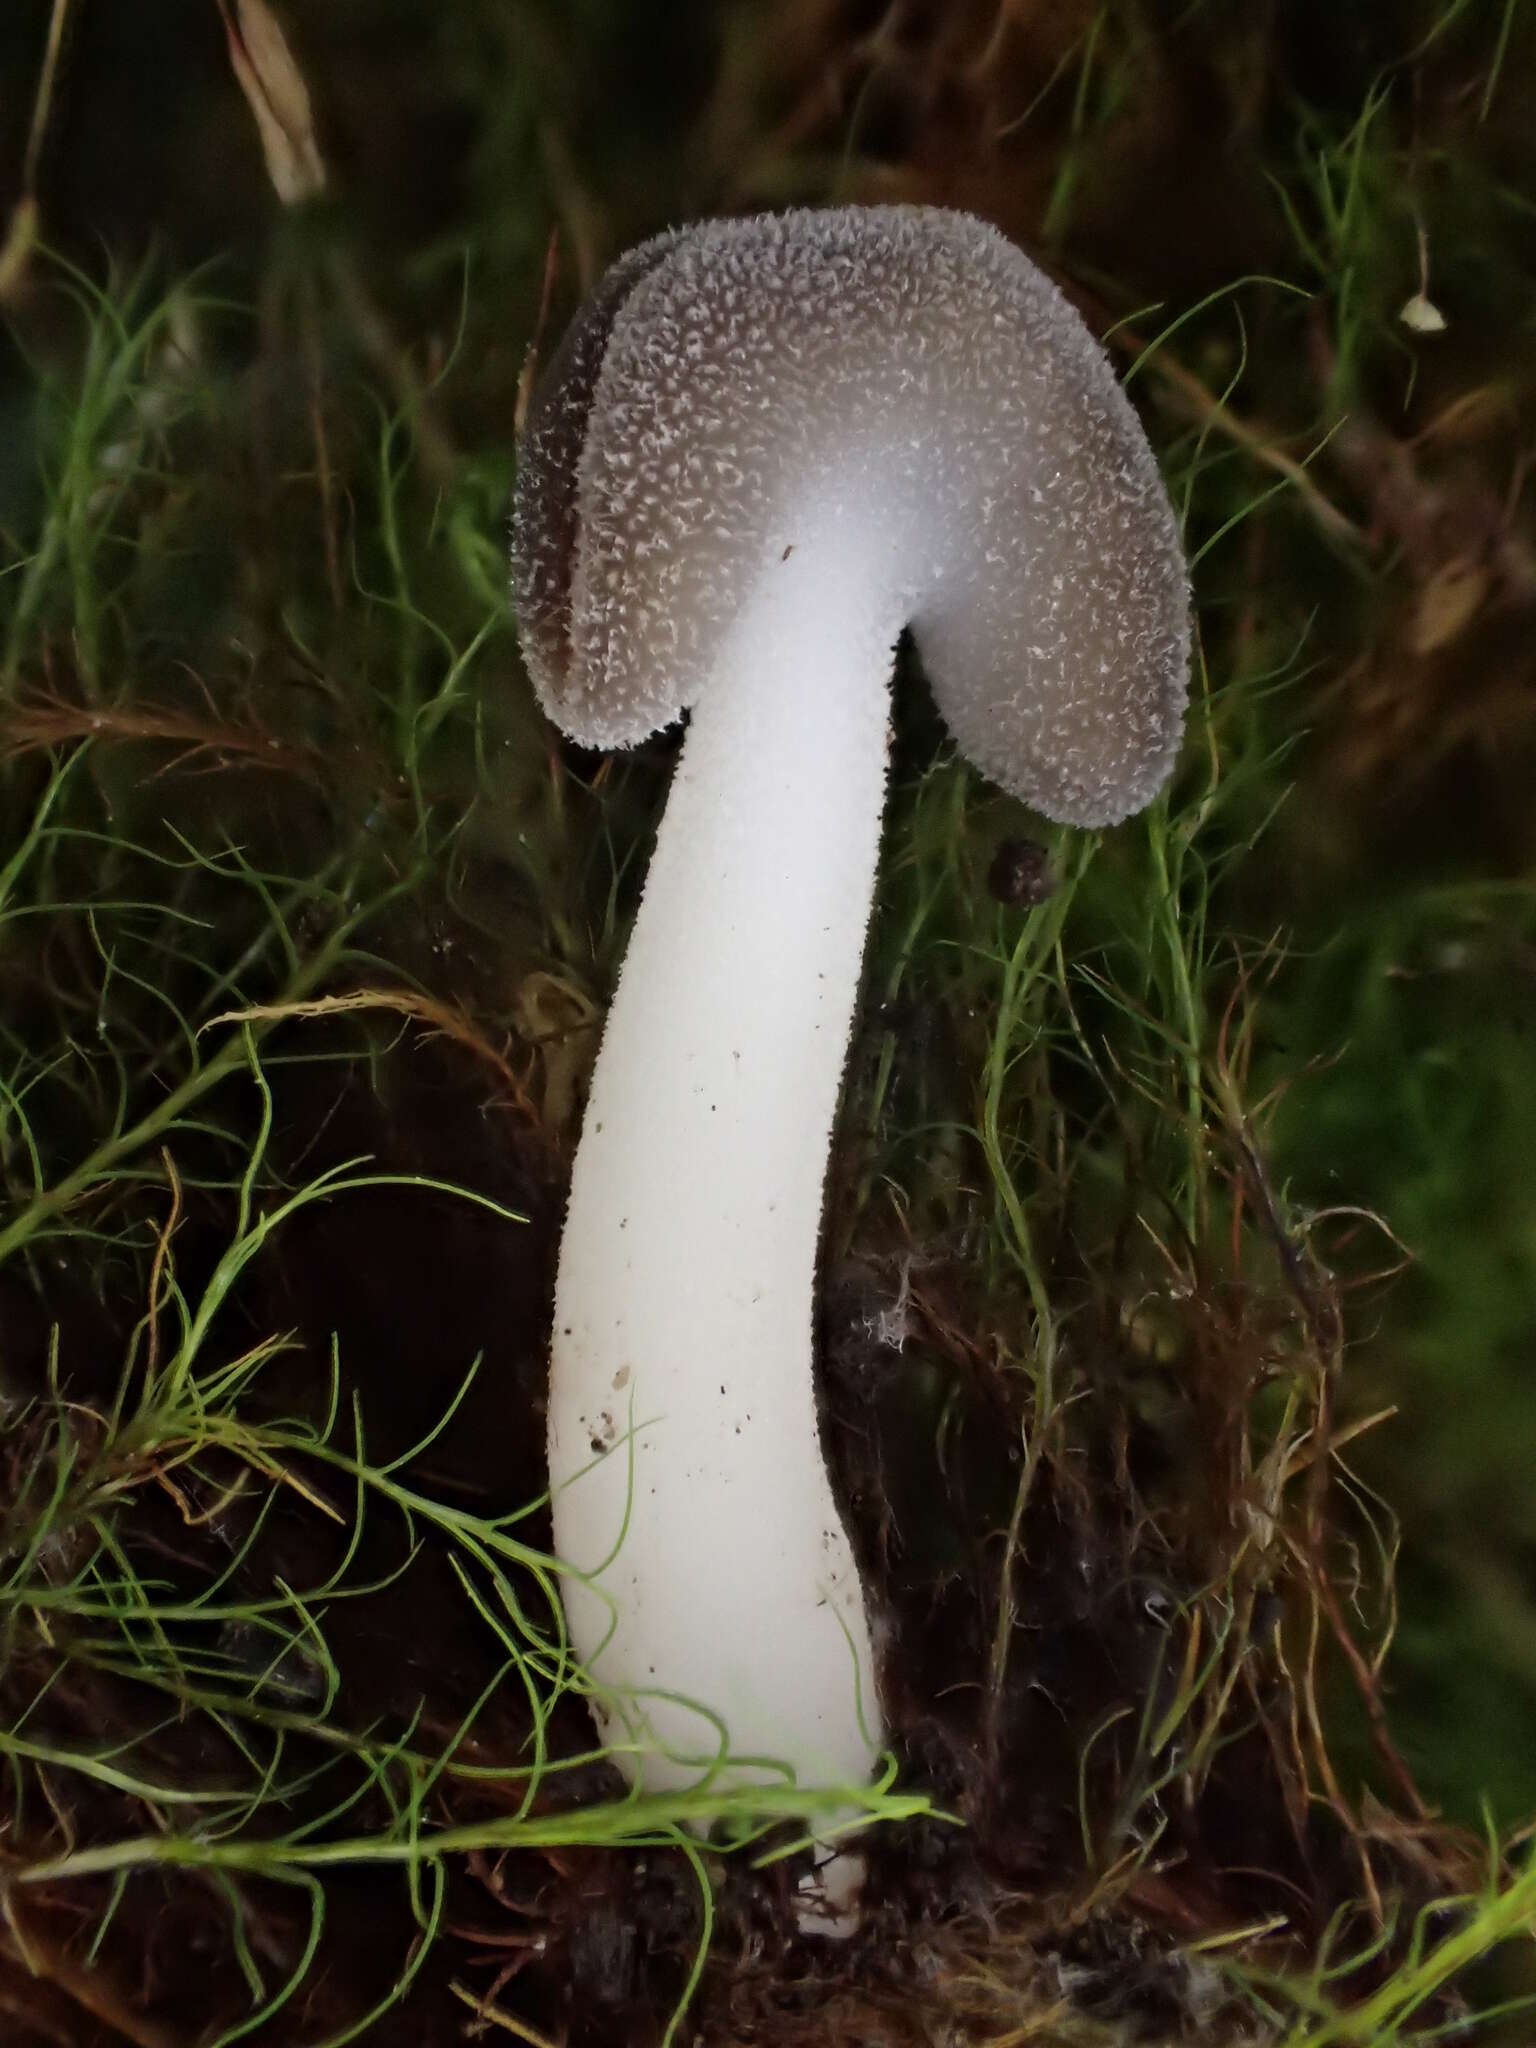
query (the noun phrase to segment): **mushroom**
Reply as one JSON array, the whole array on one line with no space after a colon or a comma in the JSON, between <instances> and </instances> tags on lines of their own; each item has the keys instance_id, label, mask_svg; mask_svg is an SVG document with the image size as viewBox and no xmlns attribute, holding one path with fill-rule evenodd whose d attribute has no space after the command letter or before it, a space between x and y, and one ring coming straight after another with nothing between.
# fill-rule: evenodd
<instances>
[{"instance_id":1,"label":"mushroom","mask_svg":"<svg viewBox=\"0 0 1536 2048\"><path fill-rule=\"evenodd\" d=\"M593 1076L559 1256L547 1426L554 1526L572 1645L595 1682L598 1728L632 1778L657 1791L702 1781L851 1787L866 1783L882 1739L869 1611L820 1444L813 1372L813 1301L826 1167L871 912L886 785L893 648L909 627L950 732L983 773L1057 822L1107 826L1149 802L1168 776L1180 739L1189 648L1187 581L1174 518L1145 436L1097 344L1059 290L997 230L958 212L897 205L716 222L661 236L618 260L567 334L528 410L513 518L514 584L527 669L551 719L588 748L630 747L689 711L689 722Z\"/></svg>"}]
</instances>

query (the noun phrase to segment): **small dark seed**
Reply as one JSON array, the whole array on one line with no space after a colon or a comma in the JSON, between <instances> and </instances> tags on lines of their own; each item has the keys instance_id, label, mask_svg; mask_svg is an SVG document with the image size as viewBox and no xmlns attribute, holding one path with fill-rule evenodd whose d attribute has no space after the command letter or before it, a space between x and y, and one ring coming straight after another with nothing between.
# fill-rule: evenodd
<instances>
[{"instance_id":1,"label":"small dark seed","mask_svg":"<svg viewBox=\"0 0 1536 2048\"><path fill-rule=\"evenodd\" d=\"M1046 901L1055 891L1057 879L1051 867L1048 849L1038 841L1025 838L1008 838L999 842L987 874L987 888L995 900L1006 904L1033 907Z\"/></svg>"}]
</instances>

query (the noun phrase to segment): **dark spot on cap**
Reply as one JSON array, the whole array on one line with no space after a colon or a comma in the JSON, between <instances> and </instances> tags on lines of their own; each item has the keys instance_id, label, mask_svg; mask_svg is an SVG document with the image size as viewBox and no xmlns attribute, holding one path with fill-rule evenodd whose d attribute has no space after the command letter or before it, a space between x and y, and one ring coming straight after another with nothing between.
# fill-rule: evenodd
<instances>
[{"instance_id":1,"label":"dark spot on cap","mask_svg":"<svg viewBox=\"0 0 1536 2048\"><path fill-rule=\"evenodd\" d=\"M536 386L522 434L512 520L513 587L521 636L536 645L543 660L559 672L567 666L570 589L577 537L578 471L590 410L614 321L633 288L661 261L678 237L671 233L658 236L625 254L610 267L573 319Z\"/></svg>"}]
</instances>

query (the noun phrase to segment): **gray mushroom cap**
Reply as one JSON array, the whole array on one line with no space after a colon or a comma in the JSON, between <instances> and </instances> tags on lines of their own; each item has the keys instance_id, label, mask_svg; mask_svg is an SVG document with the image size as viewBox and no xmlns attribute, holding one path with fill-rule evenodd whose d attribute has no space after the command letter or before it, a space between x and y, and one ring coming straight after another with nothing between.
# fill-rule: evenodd
<instances>
[{"instance_id":1,"label":"gray mushroom cap","mask_svg":"<svg viewBox=\"0 0 1536 2048\"><path fill-rule=\"evenodd\" d=\"M1166 779L1181 737L1190 645L1188 582L1174 516L1144 432L1100 348L1059 290L1006 237L971 216L938 209L879 206L706 223L634 249L608 271L543 378L526 423L513 516L513 573L525 658L544 709L574 739L597 748L632 745L673 720L707 687L721 640L759 580L793 547L835 549L849 558L848 599L892 636L910 625L939 708L963 752L995 782L1057 820L1086 826L1113 823L1146 803Z\"/></svg>"}]
</instances>

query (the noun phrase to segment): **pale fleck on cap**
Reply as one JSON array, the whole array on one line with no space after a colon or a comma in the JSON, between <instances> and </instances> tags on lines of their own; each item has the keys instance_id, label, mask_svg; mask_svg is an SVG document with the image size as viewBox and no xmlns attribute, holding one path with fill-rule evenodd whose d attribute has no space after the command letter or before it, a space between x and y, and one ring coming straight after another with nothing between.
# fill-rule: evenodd
<instances>
[{"instance_id":1,"label":"pale fleck on cap","mask_svg":"<svg viewBox=\"0 0 1536 2048\"><path fill-rule=\"evenodd\" d=\"M565 338L529 409L513 512L513 573L525 658L543 708L564 731L588 746L630 746L679 716L705 686L730 623L785 547L858 541L847 600L895 634L910 624L939 707L961 749L991 779L1051 817L1080 825L1112 824L1148 802L1169 774L1182 731L1190 646L1188 582L1175 519L1144 432L1099 346L1057 287L1001 233L966 214L914 206L807 211L705 224L646 243L614 264Z\"/></svg>"}]
</instances>

